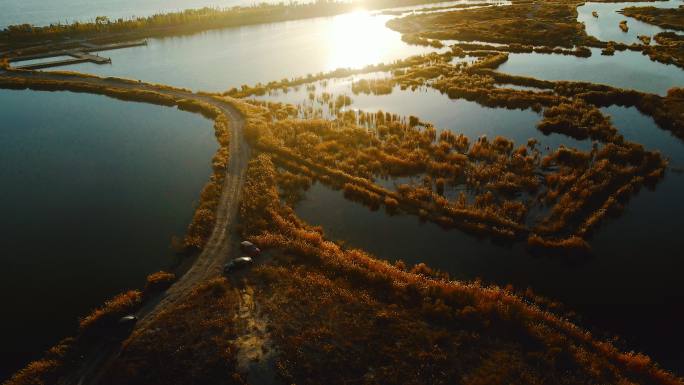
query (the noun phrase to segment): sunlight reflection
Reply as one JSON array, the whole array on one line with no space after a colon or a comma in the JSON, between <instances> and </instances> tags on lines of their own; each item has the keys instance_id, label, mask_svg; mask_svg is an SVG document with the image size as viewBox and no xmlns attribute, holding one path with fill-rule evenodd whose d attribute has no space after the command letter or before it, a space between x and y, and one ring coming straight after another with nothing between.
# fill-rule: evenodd
<instances>
[{"instance_id":1,"label":"sunlight reflection","mask_svg":"<svg viewBox=\"0 0 684 385\"><path fill-rule=\"evenodd\" d=\"M342 15L335 18L330 29L330 48L327 67L331 69L351 67L356 68L381 61L386 51L392 50L397 43L401 43L397 32L392 31L385 27L386 22L391 17L379 15L375 16L366 11L358 11L353 13Z\"/></svg>"}]
</instances>

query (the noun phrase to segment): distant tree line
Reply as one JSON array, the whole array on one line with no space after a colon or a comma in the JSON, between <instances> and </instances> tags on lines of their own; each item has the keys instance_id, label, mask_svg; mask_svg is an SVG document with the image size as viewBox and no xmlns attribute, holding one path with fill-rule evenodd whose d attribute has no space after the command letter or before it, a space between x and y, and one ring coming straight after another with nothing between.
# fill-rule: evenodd
<instances>
[{"instance_id":1,"label":"distant tree line","mask_svg":"<svg viewBox=\"0 0 684 385\"><path fill-rule=\"evenodd\" d=\"M302 4L296 2L272 4L264 3L251 6L240 6L221 9L208 7L169 13L161 13L146 17L110 19L106 16L97 16L93 21L87 22L78 21L68 24L57 23L44 26L36 26L29 24L10 25L0 32L0 36L11 42L20 42L28 39L37 40L88 35L102 35L106 34L135 32L143 34L156 35L175 34L179 33L273 22L334 15L352 11L360 6L359 1L345 2L319 0L314 2ZM376 9L407 6L425 3L440 2L436 0L367 0L361 5L366 9Z\"/></svg>"}]
</instances>

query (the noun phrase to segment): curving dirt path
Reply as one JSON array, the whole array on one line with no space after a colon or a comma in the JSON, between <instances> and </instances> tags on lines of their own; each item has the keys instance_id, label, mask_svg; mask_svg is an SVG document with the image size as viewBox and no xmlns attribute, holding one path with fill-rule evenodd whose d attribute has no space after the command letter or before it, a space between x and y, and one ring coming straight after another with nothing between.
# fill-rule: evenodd
<instances>
[{"instance_id":1,"label":"curving dirt path","mask_svg":"<svg viewBox=\"0 0 684 385\"><path fill-rule=\"evenodd\" d=\"M238 110L230 104L216 99L210 96L146 83L132 83L124 79L89 77L61 73L13 71L0 70L0 88L4 88L1 79L6 76L17 77L27 80L45 80L56 81L56 89L67 91L74 88L74 83L96 85L114 89L152 91L171 96L177 99L189 99L205 102L219 108L230 120L230 136L229 161L226 173L220 202L217 209L215 226L204 248L187 272L170 287L163 296L145 305L137 314L139 319L136 329L145 327L165 308L180 301L199 282L221 274L223 265L231 255L238 255L239 250L237 238L234 234L233 227L238 215L239 200L249 155L249 147L245 144L243 135L244 119ZM114 345L105 343L97 349L97 354L92 354L84 360L81 370L65 382L79 384L97 383L108 366L118 355L120 351L118 344Z\"/></svg>"}]
</instances>

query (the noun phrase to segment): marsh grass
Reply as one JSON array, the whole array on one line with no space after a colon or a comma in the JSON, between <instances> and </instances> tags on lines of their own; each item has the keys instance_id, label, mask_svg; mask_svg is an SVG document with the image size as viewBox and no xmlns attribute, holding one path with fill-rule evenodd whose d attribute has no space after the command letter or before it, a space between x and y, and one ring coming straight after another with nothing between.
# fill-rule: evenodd
<instances>
[{"instance_id":1,"label":"marsh grass","mask_svg":"<svg viewBox=\"0 0 684 385\"><path fill-rule=\"evenodd\" d=\"M510 383L566 384L639 383L681 384L681 380L660 369L644 354L620 352L610 342L599 340L564 317L562 305L537 296L531 291L517 292L510 287L503 289L474 282L450 281L447 276L420 264L410 268L400 261L395 265L376 259L360 250L344 249L325 239L320 230L309 226L298 219L290 207L282 205L279 200L263 199L277 194L274 164L269 155L261 154L250 162L241 207L241 214L247 223L242 229L244 236L275 255L274 263L257 268L252 282L259 286L258 299L269 315L272 335L280 353L275 364L278 372L286 382L309 384L324 383L339 384L362 380L386 384L427 383L460 383L477 384Z\"/></svg>"}]
</instances>

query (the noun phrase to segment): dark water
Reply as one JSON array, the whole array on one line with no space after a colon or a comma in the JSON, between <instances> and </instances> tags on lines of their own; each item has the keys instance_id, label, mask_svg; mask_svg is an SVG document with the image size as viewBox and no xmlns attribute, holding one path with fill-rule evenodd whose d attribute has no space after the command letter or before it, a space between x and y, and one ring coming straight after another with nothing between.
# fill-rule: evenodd
<instances>
[{"instance_id":1,"label":"dark water","mask_svg":"<svg viewBox=\"0 0 684 385\"><path fill-rule=\"evenodd\" d=\"M622 217L604 224L591 242L595 252L593 257L586 260L532 257L519 245L504 247L454 230L446 231L431 223L421 223L416 217L403 215L390 217L382 211L373 212L361 205L345 200L342 193L317 184L307 194L307 198L296 207L297 214L311 224L323 226L328 237L343 241L347 246L363 248L384 259L393 260L401 259L410 264L422 262L450 273L454 279L482 279L486 282L502 285L510 283L519 288L532 287L537 293L563 302L582 316L582 325L594 328L598 334L618 334L626 340L625 349L643 351L652 356L666 368L684 373L684 358L681 347L684 343L684 311L681 306L684 299L684 288L681 283L684 260L681 256L684 245L681 229L684 224L684 175L670 172L654 191L643 190L630 201ZM638 140L649 148L658 148L666 155L671 157L673 166L684 164L684 144L656 126L652 120L633 109L612 107L604 109L629 140Z\"/></svg>"},{"instance_id":2,"label":"dark water","mask_svg":"<svg viewBox=\"0 0 684 385\"><path fill-rule=\"evenodd\" d=\"M117 101L100 96L66 93L43 93L24 91L0 91L0 266L0 301L3 305L0 352L0 380L38 354L75 330L77 318L109 297L128 288L142 287L146 275L170 265L172 261L169 242L172 235L182 235L193 213L193 204L210 173L210 160L216 148L211 122L199 116L164 107Z\"/></svg>"}]
</instances>

